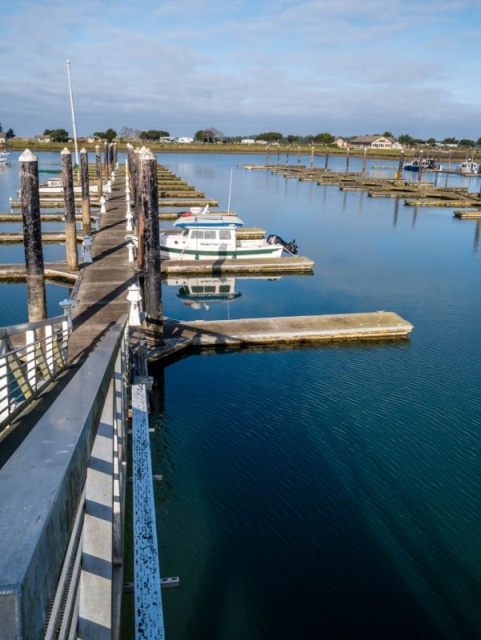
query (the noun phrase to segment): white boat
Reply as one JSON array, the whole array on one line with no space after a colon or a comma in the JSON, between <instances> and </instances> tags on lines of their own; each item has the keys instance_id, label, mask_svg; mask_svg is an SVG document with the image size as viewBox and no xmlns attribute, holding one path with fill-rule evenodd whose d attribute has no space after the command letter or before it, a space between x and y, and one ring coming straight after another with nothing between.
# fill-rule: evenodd
<instances>
[{"instance_id":1,"label":"white boat","mask_svg":"<svg viewBox=\"0 0 481 640\"><path fill-rule=\"evenodd\" d=\"M277 236L270 236L266 239L237 239L235 227L213 226L206 228L193 227L185 227L180 234L166 233L160 233L160 251L161 259L182 260L246 259L251 258L279 258L285 249L290 253L297 253L295 242L286 244Z\"/></svg>"},{"instance_id":2,"label":"white boat","mask_svg":"<svg viewBox=\"0 0 481 640\"><path fill-rule=\"evenodd\" d=\"M0 151L0 165L6 165L8 161L9 153L11 152L7 151Z\"/></svg>"},{"instance_id":3,"label":"white boat","mask_svg":"<svg viewBox=\"0 0 481 640\"><path fill-rule=\"evenodd\" d=\"M463 162L458 166L460 173L467 174L476 175L481 173L481 164L470 160L469 161Z\"/></svg>"},{"instance_id":4,"label":"white boat","mask_svg":"<svg viewBox=\"0 0 481 640\"><path fill-rule=\"evenodd\" d=\"M182 228L189 227L231 227L242 227L244 223L239 217L233 214L210 213L207 206L203 209L200 207L193 207L188 211L181 213L173 224L176 227Z\"/></svg>"}]
</instances>

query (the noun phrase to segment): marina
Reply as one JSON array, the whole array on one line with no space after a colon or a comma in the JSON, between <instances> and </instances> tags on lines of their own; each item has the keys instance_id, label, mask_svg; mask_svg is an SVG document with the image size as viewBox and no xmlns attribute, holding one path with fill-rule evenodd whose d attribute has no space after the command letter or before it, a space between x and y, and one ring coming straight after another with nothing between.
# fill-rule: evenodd
<instances>
[{"instance_id":1,"label":"marina","mask_svg":"<svg viewBox=\"0 0 481 640\"><path fill-rule=\"evenodd\" d=\"M399 206L399 200L368 198L365 191L347 191L259 171L236 172L234 184L235 209L247 224L295 238L303 254L312 257L313 268L304 274L267 277L236 275L235 297L214 304L188 305L175 286L161 287L169 361L165 367L156 355L152 367L151 417L152 473L164 477L156 496L162 576L180 576L181 587L162 594L166 627L170 638L190 638L193 624L201 637L212 635L220 608L231 612L222 625L222 638L276 638L287 630L295 636L355 634L360 627L374 636L420 631L423 638L450 637L453 615L465 633L478 628L478 609L467 606L463 595L479 587L470 572L480 559L477 537L477 489L481 483L476 461L463 453L477 447L478 396L471 393L480 346L473 318L477 315L478 247L476 224L457 220L451 211ZM105 321L100 318L108 295L117 296L119 305L125 305L125 278L111 280L109 294L92 270L117 227L124 246L122 268L132 273L126 250L125 207L117 184L92 253L91 282L74 311L74 320L91 316L90 338L76 343L80 354ZM215 194L224 209L227 195L221 193L233 160L224 156L197 159L169 157L170 167L207 194ZM360 342L352 329L339 340L317 334L330 318L341 329L353 317L357 327L375 326L381 317L404 334L389 340L381 331ZM125 638L132 637L129 599L126 595ZM429 576L418 569L419 557L429 564ZM286 573L297 583L295 590L281 579ZM302 608L302 616L292 615L291 602ZM450 553L449 567L437 557ZM189 340L195 357L185 358ZM201 611L197 605L207 592L208 599ZM199 180L198 166L209 168ZM318 328L306 326L317 317ZM12 314L3 324L17 322ZM177 343L178 361L171 353ZM112 264L122 267L114 253ZM374 601L376 614L367 613ZM455 595L446 585L455 583Z\"/></svg>"}]
</instances>

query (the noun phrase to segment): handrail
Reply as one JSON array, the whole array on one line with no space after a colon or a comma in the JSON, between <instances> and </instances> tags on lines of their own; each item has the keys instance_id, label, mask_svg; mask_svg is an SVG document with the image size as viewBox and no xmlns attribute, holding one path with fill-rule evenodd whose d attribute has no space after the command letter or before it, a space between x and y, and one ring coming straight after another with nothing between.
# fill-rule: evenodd
<instances>
[{"instance_id":1,"label":"handrail","mask_svg":"<svg viewBox=\"0 0 481 640\"><path fill-rule=\"evenodd\" d=\"M78 637L82 637L111 638L119 625L119 605L117 597L122 585L123 514L124 509L126 458L125 442L127 421L127 378L126 317L122 317L106 334L30 433L0 470L0 588L0 610L2 614L2 638L37 638Z\"/></svg>"},{"instance_id":2,"label":"handrail","mask_svg":"<svg viewBox=\"0 0 481 640\"><path fill-rule=\"evenodd\" d=\"M67 365L69 322L66 314L37 322L26 323L0 328L0 442L10 433L12 420L37 398L40 392L46 388Z\"/></svg>"}]
</instances>

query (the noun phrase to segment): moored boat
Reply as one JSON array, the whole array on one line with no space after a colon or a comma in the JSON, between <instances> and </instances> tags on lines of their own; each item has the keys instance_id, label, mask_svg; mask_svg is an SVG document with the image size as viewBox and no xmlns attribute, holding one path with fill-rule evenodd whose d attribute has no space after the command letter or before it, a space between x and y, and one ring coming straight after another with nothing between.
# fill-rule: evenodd
<instances>
[{"instance_id":1,"label":"moored boat","mask_svg":"<svg viewBox=\"0 0 481 640\"><path fill-rule=\"evenodd\" d=\"M0 165L6 165L8 161L9 153L11 152L7 151L0 151Z\"/></svg>"},{"instance_id":2,"label":"moored boat","mask_svg":"<svg viewBox=\"0 0 481 640\"><path fill-rule=\"evenodd\" d=\"M194 260L237 259L260 258L279 258L285 250L290 253L297 253L295 242L287 243L277 236L270 236L266 239L240 239L236 237L236 227L214 226L207 228L193 226L184 228L180 234L160 233L160 251L161 259L182 260Z\"/></svg>"},{"instance_id":3,"label":"moored boat","mask_svg":"<svg viewBox=\"0 0 481 640\"><path fill-rule=\"evenodd\" d=\"M481 173L481 164L470 160L459 164L458 169L462 174L477 175Z\"/></svg>"}]
</instances>

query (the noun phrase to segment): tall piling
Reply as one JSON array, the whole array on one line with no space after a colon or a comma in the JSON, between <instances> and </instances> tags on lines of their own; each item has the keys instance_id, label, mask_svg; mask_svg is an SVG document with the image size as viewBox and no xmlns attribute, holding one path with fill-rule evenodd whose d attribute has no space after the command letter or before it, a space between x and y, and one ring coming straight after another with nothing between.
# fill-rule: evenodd
<instances>
[{"instance_id":1,"label":"tall piling","mask_svg":"<svg viewBox=\"0 0 481 640\"><path fill-rule=\"evenodd\" d=\"M19 158L20 172L20 188L24 242L29 321L34 322L47 319L43 250L42 245L39 189L38 158L27 148Z\"/></svg>"},{"instance_id":2,"label":"tall piling","mask_svg":"<svg viewBox=\"0 0 481 640\"><path fill-rule=\"evenodd\" d=\"M102 196L103 194L102 178L101 156L99 144L95 146L96 158L96 179L98 195L99 201Z\"/></svg>"},{"instance_id":3,"label":"tall piling","mask_svg":"<svg viewBox=\"0 0 481 640\"><path fill-rule=\"evenodd\" d=\"M62 175L64 194L65 220L66 250L66 263L67 271L72 272L78 271L79 265L78 261L76 225L73 177L71 152L68 148L64 148L61 153L61 159Z\"/></svg>"},{"instance_id":4,"label":"tall piling","mask_svg":"<svg viewBox=\"0 0 481 640\"><path fill-rule=\"evenodd\" d=\"M83 234L86 235L91 236L91 228L90 203L89 181L88 164L88 151L83 147L80 152L81 183L82 203L82 212Z\"/></svg>"},{"instance_id":5,"label":"tall piling","mask_svg":"<svg viewBox=\"0 0 481 640\"><path fill-rule=\"evenodd\" d=\"M159 232L159 213L157 175L157 162L155 156L150 150L146 150L141 156L142 202L142 217L144 221L144 296L145 328L147 343L152 346L160 346L164 344L163 337L160 255Z\"/></svg>"},{"instance_id":6,"label":"tall piling","mask_svg":"<svg viewBox=\"0 0 481 640\"><path fill-rule=\"evenodd\" d=\"M324 169L326 170L328 169L329 157L329 147L326 147L325 164Z\"/></svg>"}]
</instances>

